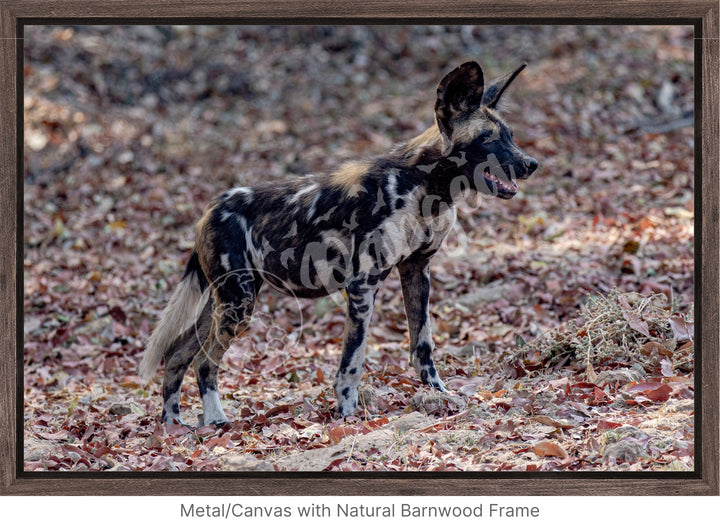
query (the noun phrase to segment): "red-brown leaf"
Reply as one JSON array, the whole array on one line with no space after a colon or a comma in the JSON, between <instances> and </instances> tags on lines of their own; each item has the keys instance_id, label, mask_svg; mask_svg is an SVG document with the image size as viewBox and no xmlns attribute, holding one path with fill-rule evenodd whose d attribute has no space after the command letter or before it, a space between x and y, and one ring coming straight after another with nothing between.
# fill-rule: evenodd
<instances>
[{"instance_id":1,"label":"red-brown leaf","mask_svg":"<svg viewBox=\"0 0 720 532\"><path fill-rule=\"evenodd\" d=\"M552 457L567 458L568 456L565 450L558 444L553 442L546 441L536 444L532 449L535 454L541 457Z\"/></svg>"},{"instance_id":2,"label":"red-brown leaf","mask_svg":"<svg viewBox=\"0 0 720 532\"><path fill-rule=\"evenodd\" d=\"M639 315L629 312L623 312L623 316L626 320L630 328L646 336L650 337L650 332L647 324Z\"/></svg>"}]
</instances>

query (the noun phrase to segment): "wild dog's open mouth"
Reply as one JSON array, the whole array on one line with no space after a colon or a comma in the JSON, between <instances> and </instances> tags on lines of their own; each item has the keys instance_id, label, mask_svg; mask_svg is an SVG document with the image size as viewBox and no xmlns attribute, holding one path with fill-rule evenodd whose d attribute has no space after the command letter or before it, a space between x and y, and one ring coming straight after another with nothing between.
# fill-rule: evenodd
<instances>
[{"instance_id":1,"label":"wild dog's open mouth","mask_svg":"<svg viewBox=\"0 0 720 532\"><path fill-rule=\"evenodd\" d=\"M503 199L508 199L514 197L518 191L518 185L512 178L502 179L486 170L482 174L489 189L489 193Z\"/></svg>"}]
</instances>

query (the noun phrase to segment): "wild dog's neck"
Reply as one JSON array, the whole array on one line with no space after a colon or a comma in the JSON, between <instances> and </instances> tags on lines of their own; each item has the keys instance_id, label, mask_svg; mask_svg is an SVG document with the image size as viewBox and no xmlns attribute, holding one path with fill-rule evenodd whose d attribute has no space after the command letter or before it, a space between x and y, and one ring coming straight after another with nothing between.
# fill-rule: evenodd
<instances>
[{"instance_id":1,"label":"wild dog's neck","mask_svg":"<svg viewBox=\"0 0 720 532\"><path fill-rule=\"evenodd\" d=\"M458 164L461 160L456 157L448 157L442 155L443 140L437 125L433 125L424 132L407 143L399 147L395 154L400 156L403 166L408 170L415 172L423 182L428 193L439 197L442 202L452 205L455 200L451 193L451 184L454 178L460 175Z\"/></svg>"},{"instance_id":2,"label":"wild dog's neck","mask_svg":"<svg viewBox=\"0 0 720 532\"><path fill-rule=\"evenodd\" d=\"M406 143L399 146L394 152L401 160L404 166L410 167L415 166L431 165L441 157L442 147L442 140L439 128L435 124L424 132Z\"/></svg>"}]
</instances>

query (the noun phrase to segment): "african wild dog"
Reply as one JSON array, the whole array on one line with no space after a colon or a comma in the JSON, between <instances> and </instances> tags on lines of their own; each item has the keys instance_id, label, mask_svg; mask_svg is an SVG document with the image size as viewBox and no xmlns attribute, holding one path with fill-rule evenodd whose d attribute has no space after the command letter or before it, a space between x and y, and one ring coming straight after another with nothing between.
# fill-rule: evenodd
<instances>
[{"instance_id":1,"label":"african wild dog","mask_svg":"<svg viewBox=\"0 0 720 532\"><path fill-rule=\"evenodd\" d=\"M348 303L341 359L334 384L340 416L352 415L357 406L358 389L364 367L367 330L377 291L394 266L399 270L410 339L410 360L424 384L447 391L434 365L429 308L429 262L456 220L454 201L470 189L506 199L513 197L519 188L514 180L528 178L539 165L514 143L512 132L496 111L499 98L525 65L485 85L482 69L476 62L467 62L446 75L438 86L435 107L435 126L383 156L371 160L347 163L327 174L234 188L211 201L195 229L195 247L181 280L150 339L139 372L144 381L150 379L164 357L165 363L162 421L180 423L179 400L182 377L193 360L204 412L200 423L217 425L227 422L217 390L218 366L231 340L248 328L257 292L265 282L282 292L302 297L317 297L345 289Z\"/></svg>"}]
</instances>

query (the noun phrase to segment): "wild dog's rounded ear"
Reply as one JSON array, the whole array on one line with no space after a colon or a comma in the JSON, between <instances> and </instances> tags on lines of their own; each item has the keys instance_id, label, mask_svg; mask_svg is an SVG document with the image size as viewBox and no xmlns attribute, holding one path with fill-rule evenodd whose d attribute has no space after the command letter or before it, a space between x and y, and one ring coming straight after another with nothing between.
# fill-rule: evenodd
<instances>
[{"instance_id":1,"label":"wild dog's rounded ear","mask_svg":"<svg viewBox=\"0 0 720 532\"><path fill-rule=\"evenodd\" d=\"M495 108L505 90L517 76L528 64L523 63L514 71L490 81L482 97L482 104L489 108Z\"/></svg>"},{"instance_id":2,"label":"wild dog's rounded ear","mask_svg":"<svg viewBox=\"0 0 720 532\"><path fill-rule=\"evenodd\" d=\"M481 105L483 98L484 79L483 72L479 64L475 62L466 62L449 73L443 78L438 87L435 108L437 123L444 140L448 142L452 134L453 124L458 117L473 111Z\"/></svg>"}]
</instances>

